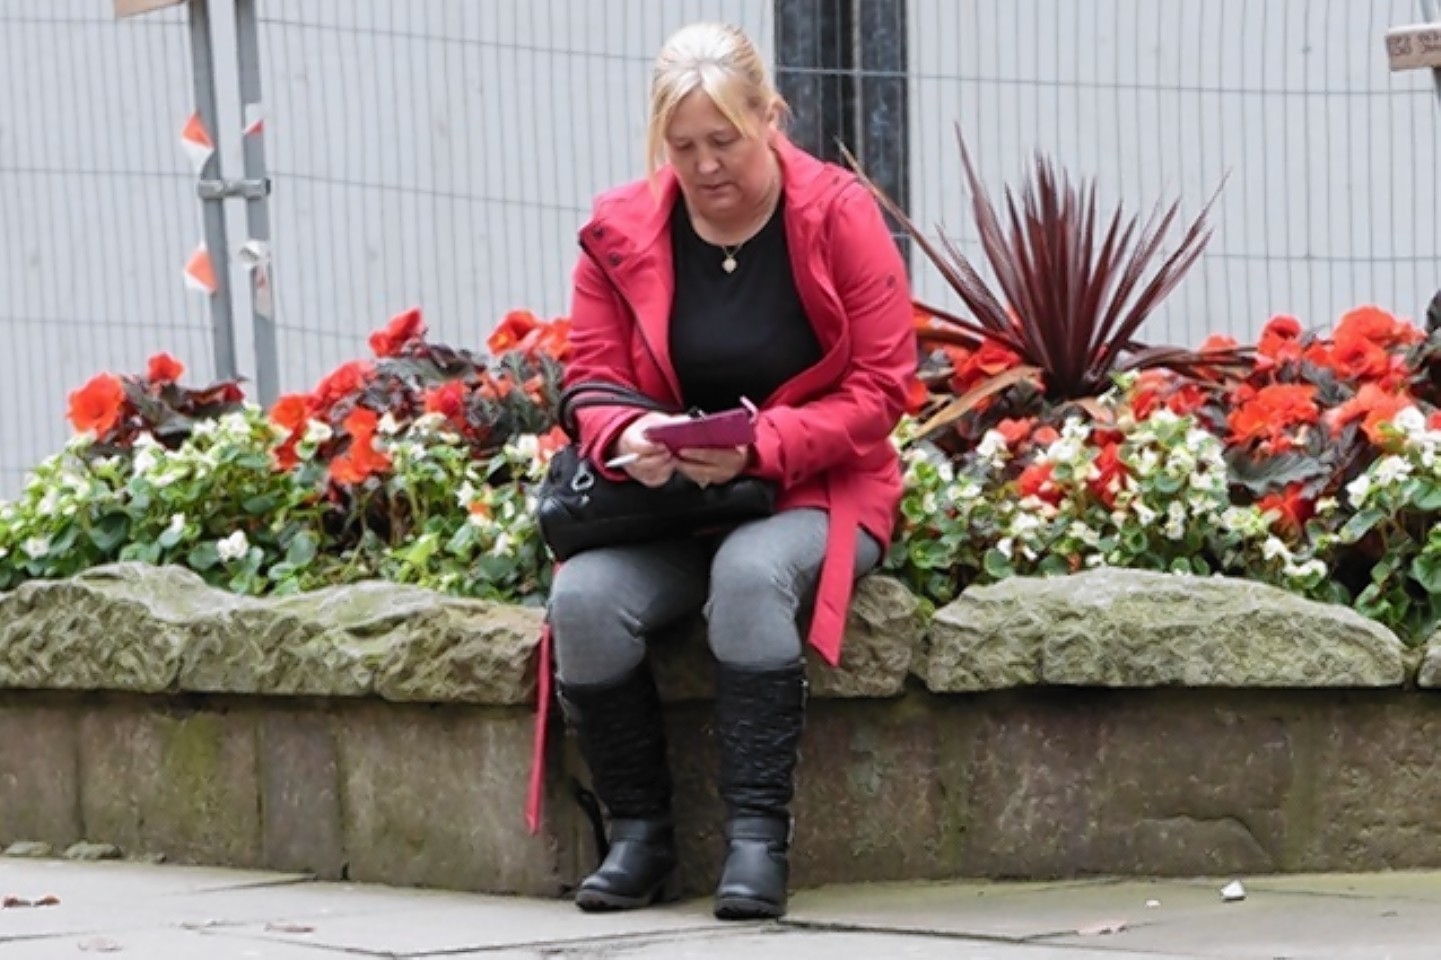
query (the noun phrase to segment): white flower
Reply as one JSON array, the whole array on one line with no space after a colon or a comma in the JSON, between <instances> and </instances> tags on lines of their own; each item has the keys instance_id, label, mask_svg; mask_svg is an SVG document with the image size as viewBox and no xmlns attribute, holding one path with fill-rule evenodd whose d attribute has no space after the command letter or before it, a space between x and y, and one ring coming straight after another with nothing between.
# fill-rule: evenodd
<instances>
[{"instance_id":1,"label":"white flower","mask_svg":"<svg viewBox=\"0 0 1441 960\"><path fill-rule=\"evenodd\" d=\"M1286 576L1295 579L1307 579L1324 577L1328 571L1325 564L1321 559L1313 559L1302 564L1298 565L1289 560L1285 563L1283 571Z\"/></svg>"},{"instance_id":2,"label":"white flower","mask_svg":"<svg viewBox=\"0 0 1441 960\"><path fill-rule=\"evenodd\" d=\"M1364 473L1346 486L1347 493L1353 507L1359 507L1364 504L1372 487L1371 478Z\"/></svg>"},{"instance_id":3,"label":"white flower","mask_svg":"<svg viewBox=\"0 0 1441 960\"><path fill-rule=\"evenodd\" d=\"M1008 453L1008 447L1005 437L1000 431L993 429L986 432L977 448L976 453L979 457L991 460L1001 457Z\"/></svg>"},{"instance_id":4,"label":"white flower","mask_svg":"<svg viewBox=\"0 0 1441 960\"><path fill-rule=\"evenodd\" d=\"M457 505L463 509L467 509L476 498L477 494L476 489L468 479L462 485L456 494Z\"/></svg>"},{"instance_id":5,"label":"white flower","mask_svg":"<svg viewBox=\"0 0 1441 960\"><path fill-rule=\"evenodd\" d=\"M1149 526L1157 519L1157 513L1144 504L1138 501L1133 506L1133 510L1139 523L1144 527Z\"/></svg>"},{"instance_id":6,"label":"white flower","mask_svg":"<svg viewBox=\"0 0 1441 960\"><path fill-rule=\"evenodd\" d=\"M249 543L243 530L238 530L217 543L217 551L222 561L229 561L239 559L245 556L249 550Z\"/></svg>"},{"instance_id":7,"label":"white flower","mask_svg":"<svg viewBox=\"0 0 1441 960\"><path fill-rule=\"evenodd\" d=\"M1327 496L1322 498L1317 501L1315 507L1318 514L1327 514L1336 510L1339 506L1338 500L1334 497Z\"/></svg>"},{"instance_id":8,"label":"white flower","mask_svg":"<svg viewBox=\"0 0 1441 960\"><path fill-rule=\"evenodd\" d=\"M49 553L50 549L50 542L49 538L40 536L32 536L23 543L22 548L27 555L33 559L40 559Z\"/></svg>"},{"instance_id":9,"label":"white flower","mask_svg":"<svg viewBox=\"0 0 1441 960\"><path fill-rule=\"evenodd\" d=\"M383 435L388 436L392 436L399 432L401 426L388 409L377 422L377 431Z\"/></svg>"},{"instance_id":10,"label":"white flower","mask_svg":"<svg viewBox=\"0 0 1441 960\"><path fill-rule=\"evenodd\" d=\"M1426 419L1424 415L1415 405L1404 407L1395 416L1391 422L1399 429L1410 437L1424 432L1427 428Z\"/></svg>"},{"instance_id":11,"label":"white flower","mask_svg":"<svg viewBox=\"0 0 1441 960\"><path fill-rule=\"evenodd\" d=\"M525 434L515 439L511 447L518 457L527 461L535 459L539 454L538 437L533 434Z\"/></svg>"},{"instance_id":12,"label":"white flower","mask_svg":"<svg viewBox=\"0 0 1441 960\"><path fill-rule=\"evenodd\" d=\"M1004 556L1008 559L1013 557L1014 541L1012 537L1005 537L996 543L996 549Z\"/></svg>"},{"instance_id":13,"label":"white flower","mask_svg":"<svg viewBox=\"0 0 1441 960\"><path fill-rule=\"evenodd\" d=\"M1374 467L1374 479L1376 483L1388 486L1393 485L1409 476L1413 470L1411 464L1399 456L1391 455L1381 459Z\"/></svg>"},{"instance_id":14,"label":"white flower","mask_svg":"<svg viewBox=\"0 0 1441 960\"><path fill-rule=\"evenodd\" d=\"M183 532L186 521L185 513L175 513L172 517L166 531L178 534Z\"/></svg>"},{"instance_id":15,"label":"white flower","mask_svg":"<svg viewBox=\"0 0 1441 960\"><path fill-rule=\"evenodd\" d=\"M303 437L303 442L313 445L319 445L333 438L333 429L324 421L317 419L308 419Z\"/></svg>"},{"instance_id":16,"label":"white flower","mask_svg":"<svg viewBox=\"0 0 1441 960\"><path fill-rule=\"evenodd\" d=\"M1160 456L1152 449L1147 448L1143 450L1136 463L1136 471L1139 475L1148 476L1156 471L1160 464Z\"/></svg>"},{"instance_id":17,"label":"white flower","mask_svg":"<svg viewBox=\"0 0 1441 960\"><path fill-rule=\"evenodd\" d=\"M42 516L47 517L52 516L59 510L59 491L54 488L50 488L44 495L36 507L38 513Z\"/></svg>"},{"instance_id":18,"label":"white flower","mask_svg":"<svg viewBox=\"0 0 1441 960\"><path fill-rule=\"evenodd\" d=\"M1290 558L1290 552L1284 543L1277 537L1272 536L1267 538L1262 547L1262 554L1265 559L1270 560L1280 557Z\"/></svg>"},{"instance_id":19,"label":"white flower","mask_svg":"<svg viewBox=\"0 0 1441 960\"><path fill-rule=\"evenodd\" d=\"M494 546L494 553L500 556L511 556L515 553L516 546L512 538L508 532L502 532L496 539Z\"/></svg>"}]
</instances>

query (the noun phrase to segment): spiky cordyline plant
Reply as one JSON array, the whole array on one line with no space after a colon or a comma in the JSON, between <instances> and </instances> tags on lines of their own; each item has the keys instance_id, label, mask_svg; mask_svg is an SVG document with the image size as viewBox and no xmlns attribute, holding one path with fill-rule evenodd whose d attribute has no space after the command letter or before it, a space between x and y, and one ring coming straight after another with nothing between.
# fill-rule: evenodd
<instances>
[{"instance_id":1,"label":"spiky cordyline plant","mask_svg":"<svg viewBox=\"0 0 1441 960\"><path fill-rule=\"evenodd\" d=\"M1038 375L1051 401L1085 400L1106 390L1112 372L1162 366L1180 371L1248 367L1248 350L1198 351L1175 347L1148 347L1133 340L1135 333L1196 261L1212 235L1205 221L1215 196L1189 226L1177 247L1151 271L1179 211L1179 200L1163 211L1159 203L1142 226L1135 216L1125 221L1119 205L1101 233L1093 181L1077 188L1044 157L1038 155L1032 179L1023 188L1020 209L1009 187L1005 192L1005 223L979 178L958 123L956 132L981 243L1000 289L994 292L953 240L939 230L939 247L881 190L867 178L852 154L845 156L897 222L932 261L972 313L971 320L921 302L916 305L937 319L919 334L923 343L951 343L973 348L990 339L1019 355L1023 364L974 389L929 422L927 428L951 421L1025 372Z\"/></svg>"}]
</instances>

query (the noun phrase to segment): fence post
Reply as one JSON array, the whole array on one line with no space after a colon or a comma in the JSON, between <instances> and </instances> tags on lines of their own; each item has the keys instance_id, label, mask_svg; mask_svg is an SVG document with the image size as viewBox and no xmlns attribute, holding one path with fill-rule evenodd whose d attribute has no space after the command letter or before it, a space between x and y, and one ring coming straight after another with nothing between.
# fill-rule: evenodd
<instances>
[{"instance_id":1,"label":"fence post","mask_svg":"<svg viewBox=\"0 0 1441 960\"><path fill-rule=\"evenodd\" d=\"M1419 0L1422 14L1426 21L1434 24L1438 22L1437 7L1435 0ZM1437 91L1438 101L1441 101L1441 68L1434 68L1431 70Z\"/></svg>"},{"instance_id":2,"label":"fence post","mask_svg":"<svg viewBox=\"0 0 1441 960\"><path fill-rule=\"evenodd\" d=\"M264 146L265 120L261 86L257 0L235 0L239 85L245 129L242 139L245 181L257 187L245 194L248 241L245 252L250 269L256 384L259 402L268 408L278 396L278 359L275 320L274 271L268 198L270 189Z\"/></svg>"},{"instance_id":3,"label":"fence post","mask_svg":"<svg viewBox=\"0 0 1441 960\"><path fill-rule=\"evenodd\" d=\"M903 208L908 204L909 174L906 0L775 0L777 85L793 109L792 137L800 146L828 160L840 160L839 143L844 143L862 163L869 177Z\"/></svg>"},{"instance_id":4,"label":"fence post","mask_svg":"<svg viewBox=\"0 0 1441 960\"><path fill-rule=\"evenodd\" d=\"M196 110L215 147L197 174L197 193L202 205L205 244L213 267L216 288L210 299L215 372L218 379L232 379L239 375L236 354L224 201L224 194L205 188L220 179L221 135L218 113L212 38L208 0L188 0L188 15Z\"/></svg>"}]
</instances>

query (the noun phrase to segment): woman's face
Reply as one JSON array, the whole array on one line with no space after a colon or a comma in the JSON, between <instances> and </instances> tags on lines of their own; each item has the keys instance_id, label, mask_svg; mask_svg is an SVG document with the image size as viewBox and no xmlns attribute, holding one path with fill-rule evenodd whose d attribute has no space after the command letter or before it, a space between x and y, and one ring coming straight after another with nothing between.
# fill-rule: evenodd
<instances>
[{"instance_id":1,"label":"woman's face","mask_svg":"<svg viewBox=\"0 0 1441 960\"><path fill-rule=\"evenodd\" d=\"M759 136L747 138L730 122L703 90L695 90L683 99L676 108L666 132L667 155L677 175L689 209L711 223L722 225L748 220L765 201L773 187L776 168L769 141L773 118L766 116L756 117Z\"/></svg>"}]
</instances>

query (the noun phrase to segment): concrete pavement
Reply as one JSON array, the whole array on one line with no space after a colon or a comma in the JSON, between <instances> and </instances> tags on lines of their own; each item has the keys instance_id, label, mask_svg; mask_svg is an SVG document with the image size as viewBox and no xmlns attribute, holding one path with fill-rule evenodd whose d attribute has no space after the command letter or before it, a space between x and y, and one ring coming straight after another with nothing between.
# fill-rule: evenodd
<instances>
[{"instance_id":1,"label":"concrete pavement","mask_svg":"<svg viewBox=\"0 0 1441 960\"><path fill-rule=\"evenodd\" d=\"M963 960L1137 960L1233 958L1250 960L1433 960L1441 956L1441 872L1244 878L1245 900L1224 904L1219 892L1229 878L1155 881L1103 880L1040 884L905 884L831 888L797 893L790 916L780 923L722 924L711 917L706 899L626 914L584 915L567 902L473 896L460 893L312 882L304 876L157 865L0 859L0 960L46 960L98 954L165 960L313 960L378 957L419 958L682 960L741 957L753 960L897 958Z\"/></svg>"}]
</instances>

